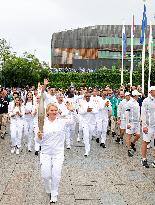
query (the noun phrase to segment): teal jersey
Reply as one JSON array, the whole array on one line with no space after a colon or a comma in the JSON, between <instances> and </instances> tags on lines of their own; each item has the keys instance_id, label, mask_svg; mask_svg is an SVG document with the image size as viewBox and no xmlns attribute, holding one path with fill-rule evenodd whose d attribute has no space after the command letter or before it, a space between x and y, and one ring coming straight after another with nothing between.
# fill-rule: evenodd
<instances>
[{"instance_id":1,"label":"teal jersey","mask_svg":"<svg viewBox=\"0 0 155 205\"><path fill-rule=\"evenodd\" d=\"M113 97L109 98L110 101L112 106L112 116L117 117L117 105L118 101L116 97L115 96L111 96Z\"/></svg>"}]
</instances>

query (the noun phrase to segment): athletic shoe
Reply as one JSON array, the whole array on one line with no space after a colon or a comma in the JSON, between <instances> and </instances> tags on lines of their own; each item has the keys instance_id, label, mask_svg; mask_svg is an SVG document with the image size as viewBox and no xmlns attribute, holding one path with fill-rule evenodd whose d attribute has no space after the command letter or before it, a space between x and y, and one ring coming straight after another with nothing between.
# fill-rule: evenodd
<instances>
[{"instance_id":1,"label":"athletic shoe","mask_svg":"<svg viewBox=\"0 0 155 205\"><path fill-rule=\"evenodd\" d=\"M133 152L130 150L128 150L128 155L129 157L133 157Z\"/></svg>"},{"instance_id":2,"label":"athletic shoe","mask_svg":"<svg viewBox=\"0 0 155 205\"><path fill-rule=\"evenodd\" d=\"M38 156L39 155L39 151L35 151L35 155Z\"/></svg>"},{"instance_id":3,"label":"athletic shoe","mask_svg":"<svg viewBox=\"0 0 155 205\"><path fill-rule=\"evenodd\" d=\"M16 149L17 148L13 147L11 149L11 153L14 154Z\"/></svg>"},{"instance_id":4,"label":"athletic shoe","mask_svg":"<svg viewBox=\"0 0 155 205\"><path fill-rule=\"evenodd\" d=\"M153 148L151 146L151 143L150 143L148 144L147 145L147 149Z\"/></svg>"},{"instance_id":5,"label":"athletic shoe","mask_svg":"<svg viewBox=\"0 0 155 205\"><path fill-rule=\"evenodd\" d=\"M77 140L77 142L80 142L80 137L78 135Z\"/></svg>"},{"instance_id":6,"label":"athletic shoe","mask_svg":"<svg viewBox=\"0 0 155 205\"><path fill-rule=\"evenodd\" d=\"M153 168L155 168L155 162L152 163Z\"/></svg>"},{"instance_id":7,"label":"athletic shoe","mask_svg":"<svg viewBox=\"0 0 155 205\"><path fill-rule=\"evenodd\" d=\"M106 148L106 145L103 143L100 144L100 145L102 148Z\"/></svg>"},{"instance_id":8,"label":"athletic shoe","mask_svg":"<svg viewBox=\"0 0 155 205\"><path fill-rule=\"evenodd\" d=\"M141 161L142 165L146 168L149 168L149 166L147 162L147 160L143 160Z\"/></svg>"},{"instance_id":9,"label":"athletic shoe","mask_svg":"<svg viewBox=\"0 0 155 205\"><path fill-rule=\"evenodd\" d=\"M89 154L89 152L87 150L84 155L86 158Z\"/></svg>"},{"instance_id":10,"label":"athletic shoe","mask_svg":"<svg viewBox=\"0 0 155 205\"><path fill-rule=\"evenodd\" d=\"M99 138L96 138L96 142L99 143Z\"/></svg>"},{"instance_id":11,"label":"athletic shoe","mask_svg":"<svg viewBox=\"0 0 155 205\"><path fill-rule=\"evenodd\" d=\"M131 142L131 147L136 153L136 148L134 143Z\"/></svg>"},{"instance_id":12,"label":"athletic shoe","mask_svg":"<svg viewBox=\"0 0 155 205\"><path fill-rule=\"evenodd\" d=\"M67 145L67 149L71 149L71 146L69 145Z\"/></svg>"},{"instance_id":13,"label":"athletic shoe","mask_svg":"<svg viewBox=\"0 0 155 205\"><path fill-rule=\"evenodd\" d=\"M57 196L51 196L50 203L56 203L57 201Z\"/></svg>"},{"instance_id":14,"label":"athletic shoe","mask_svg":"<svg viewBox=\"0 0 155 205\"><path fill-rule=\"evenodd\" d=\"M112 132L112 137L114 138L116 134L115 132Z\"/></svg>"},{"instance_id":15,"label":"athletic shoe","mask_svg":"<svg viewBox=\"0 0 155 205\"><path fill-rule=\"evenodd\" d=\"M116 138L115 142L120 143L120 138L118 136L117 139Z\"/></svg>"},{"instance_id":16,"label":"athletic shoe","mask_svg":"<svg viewBox=\"0 0 155 205\"><path fill-rule=\"evenodd\" d=\"M120 142L118 143L123 144L124 144L123 140L124 139L120 138Z\"/></svg>"},{"instance_id":17,"label":"athletic shoe","mask_svg":"<svg viewBox=\"0 0 155 205\"><path fill-rule=\"evenodd\" d=\"M19 155L19 148L16 148L16 154Z\"/></svg>"}]
</instances>

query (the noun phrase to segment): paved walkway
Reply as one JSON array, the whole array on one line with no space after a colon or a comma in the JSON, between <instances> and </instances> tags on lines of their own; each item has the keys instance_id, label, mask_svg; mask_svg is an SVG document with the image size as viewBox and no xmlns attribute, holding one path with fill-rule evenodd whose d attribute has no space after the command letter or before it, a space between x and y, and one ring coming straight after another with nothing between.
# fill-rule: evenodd
<instances>
[{"instance_id":1,"label":"paved walkway","mask_svg":"<svg viewBox=\"0 0 155 205\"><path fill-rule=\"evenodd\" d=\"M108 139L107 147L106 149L100 148L98 144L93 140L90 155L87 159L83 156L84 152L83 144L75 142L74 147L70 150L66 150L65 155L65 160L63 168L59 199L57 205L101 205L99 204L107 205L155 205L155 168L145 169L140 164L140 146L138 146L138 150L133 158L128 158L126 148L125 146L119 145L112 141L112 139ZM28 153L25 146L19 156L10 153L9 136L6 136L5 140L0 140L0 156L1 160L0 165L0 205L49 205L49 198L44 191L40 177L40 173L38 157L34 156L34 152ZM149 159L150 164L152 159L153 159L150 154ZM149 152L151 155L151 150Z\"/></svg>"}]
</instances>

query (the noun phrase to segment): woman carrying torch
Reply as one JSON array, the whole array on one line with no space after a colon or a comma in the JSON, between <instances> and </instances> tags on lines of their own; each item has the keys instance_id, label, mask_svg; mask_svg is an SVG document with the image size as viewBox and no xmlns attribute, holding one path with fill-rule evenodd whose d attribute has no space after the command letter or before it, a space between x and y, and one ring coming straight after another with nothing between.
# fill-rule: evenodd
<instances>
[{"instance_id":1,"label":"woman carrying torch","mask_svg":"<svg viewBox=\"0 0 155 205\"><path fill-rule=\"evenodd\" d=\"M58 109L57 105L50 103L49 105L48 103L46 110L47 118L44 122L43 131L42 131L39 126L38 138L40 142L41 146L40 160L41 168L41 175L44 181L45 189L47 193L51 194L50 198L50 202L53 203L57 202L58 192L59 183L61 178L61 171L64 159L64 153L65 131L65 127L66 125L74 123L73 117L77 115L73 112L74 110L73 105L68 103L67 106L66 104L68 110L73 113L70 118L62 119L58 117Z\"/></svg>"}]
</instances>

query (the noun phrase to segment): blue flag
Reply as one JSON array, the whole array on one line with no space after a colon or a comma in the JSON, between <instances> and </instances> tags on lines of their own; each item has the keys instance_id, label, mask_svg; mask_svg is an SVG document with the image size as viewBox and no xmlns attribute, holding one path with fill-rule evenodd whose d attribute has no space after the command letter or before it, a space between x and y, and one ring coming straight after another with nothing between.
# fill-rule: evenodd
<instances>
[{"instance_id":1,"label":"blue flag","mask_svg":"<svg viewBox=\"0 0 155 205\"><path fill-rule=\"evenodd\" d=\"M125 30L125 26L123 24L122 34L123 48L123 55L126 56L127 42L127 38Z\"/></svg>"},{"instance_id":2,"label":"blue flag","mask_svg":"<svg viewBox=\"0 0 155 205\"><path fill-rule=\"evenodd\" d=\"M144 3L144 9L142 22L141 35L140 39L140 43L143 44L144 42L144 36L145 30L147 27L147 21L146 10L146 6Z\"/></svg>"}]
</instances>

